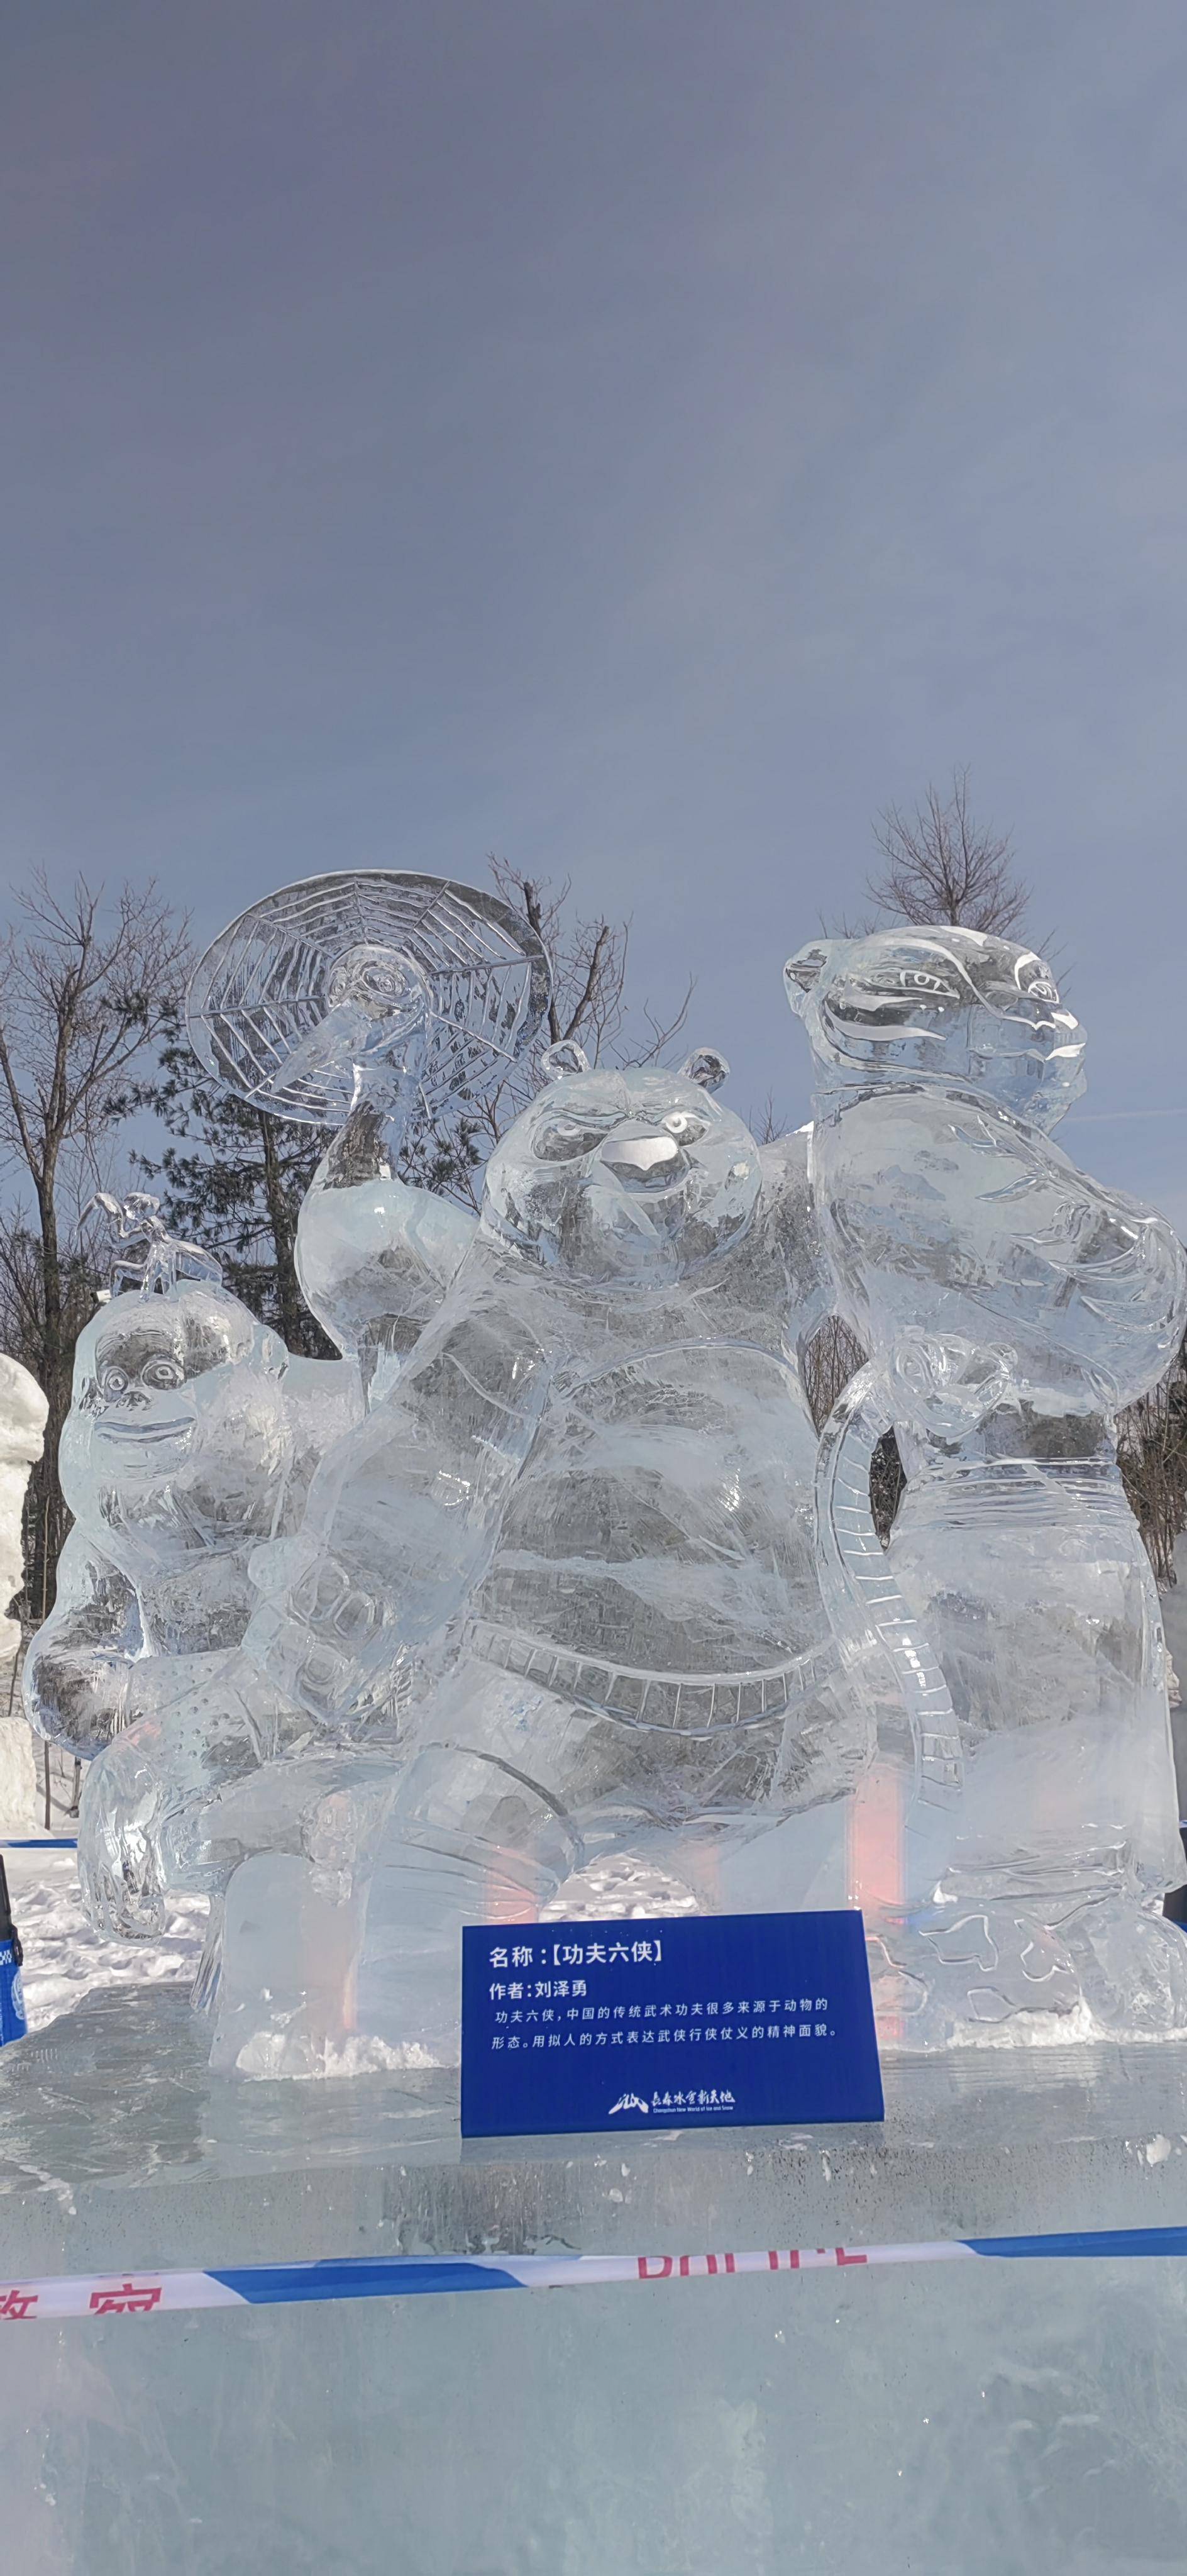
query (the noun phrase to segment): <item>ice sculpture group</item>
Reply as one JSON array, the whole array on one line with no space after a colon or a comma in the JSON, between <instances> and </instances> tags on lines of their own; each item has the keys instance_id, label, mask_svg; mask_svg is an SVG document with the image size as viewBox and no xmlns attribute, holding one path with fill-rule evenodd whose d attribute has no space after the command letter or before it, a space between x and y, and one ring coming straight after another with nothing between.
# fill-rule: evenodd
<instances>
[{"instance_id":1,"label":"ice sculpture group","mask_svg":"<svg viewBox=\"0 0 1187 2576\"><path fill-rule=\"evenodd\" d=\"M762 1905L814 1903L821 1849L841 1850L874 1765L897 1822L893 1869L862 1895L883 2045L913 2048L1187 2030L1187 1945L1160 1907L1182 1872L1157 1593L1115 1465L1115 1413L1161 1378L1187 1326L1185 1255L1162 1219L1080 1174L1050 1133L1083 1084L1084 1034L1033 952L972 930L914 927L810 945L789 960L786 991L812 1045L813 1124L761 1148L720 1094L729 1068L706 1048L681 1067L590 1065L572 1041L543 1051L537 1090L493 1149L477 1218L409 1179L408 1144L452 1099L473 1102L531 1059L549 999L549 963L530 925L488 894L423 876L366 871L311 880L258 903L209 950L191 988L191 1039L208 1070L257 1108L337 1129L299 1216L297 1273L339 1360L297 1360L140 1201L128 1206L117 1286L80 1337L61 1477L76 1522L25 1675L31 1722L87 1762L79 1853L89 1912L111 1933L151 1934L175 1892L207 1893L211 1922L196 1998L211 2016L213 2064L251 2074L312 2074L453 2061L461 1924L747 1907L763 1845ZM818 1436L804 1391L803 1356L827 1316L841 1314L870 1355ZM870 1455L893 1426L908 1483L886 1547L870 1513Z\"/></svg>"}]
</instances>

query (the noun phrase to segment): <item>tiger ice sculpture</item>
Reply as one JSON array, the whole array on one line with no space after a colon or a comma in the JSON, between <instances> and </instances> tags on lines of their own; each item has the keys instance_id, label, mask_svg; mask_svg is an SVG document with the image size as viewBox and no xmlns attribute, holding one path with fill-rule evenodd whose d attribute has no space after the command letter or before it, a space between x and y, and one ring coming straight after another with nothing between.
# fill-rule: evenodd
<instances>
[{"instance_id":1,"label":"tiger ice sculpture","mask_svg":"<svg viewBox=\"0 0 1187 2576\"><path fill-rule=\"evenodd\" d=\"M826 1429L819 1470L821 1571L840 1646L875 1707L904 1697L913 1717L913 1772L901 1897L867 1920L881 2026L911 2048L970 2040L1153 2035L1187 2028L1187 1942L1161 1915L1163 1893L1184 1878L1156 1586L1116 1466L1116 1413L1158 1382L1181 1343L1187 1316L1185 1254L1165 1220L1077 1169L1050 1134L1083 1087L1084 1032L1034 951L965 928L910 928L809 944L785 968L788 999L809 1033L816 1081L810 1164L816 1215L840 1310L870 1356ZM867 1475L874 1442L893 1425L908 1483L884 1555L870 1525Z\"/></svg>"}]
</instances>

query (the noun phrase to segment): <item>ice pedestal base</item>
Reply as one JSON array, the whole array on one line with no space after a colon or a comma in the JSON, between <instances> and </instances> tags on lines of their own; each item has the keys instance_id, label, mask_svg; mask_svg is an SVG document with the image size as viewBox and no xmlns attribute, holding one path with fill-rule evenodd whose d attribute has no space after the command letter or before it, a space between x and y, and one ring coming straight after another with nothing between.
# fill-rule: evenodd
<instances>
[{"instance_id":1,"label":"ice pedestal base","mask_svg":"<svg viewBox=\"0 0 1187 2576\"><path fill-rule=\"evenodd\" d=\"M1178 2576L1187 2558L1187 2262L1112 2259L969 2264L256 2309L0 2330L0 2518L7 2562L23 2576L373 2576L856 2576ZM452 2079L434 2075L300 2086L220 2080L182 1995L158 1987L100 1995L0 2060L0 2273L17 2276L405 2252L670 2252L865 2243L1187 2223L1187 2049L1177 2044L890 2064L885 2129L782 2130L460 2148Z\"/></svg>"}]
</instances>

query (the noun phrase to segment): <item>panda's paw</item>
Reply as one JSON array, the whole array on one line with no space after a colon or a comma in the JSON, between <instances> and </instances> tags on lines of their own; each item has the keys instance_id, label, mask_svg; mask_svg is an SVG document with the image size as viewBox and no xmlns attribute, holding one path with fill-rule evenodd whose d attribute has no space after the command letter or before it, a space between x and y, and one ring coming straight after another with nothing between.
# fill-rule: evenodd
<instances>
[{"instance_id":1,"label":"panda's paw","mask_svg":"<svg viewBox=\"0 0 1187 2576\"><path fill-rule=\"evenodd\" d=\"M598 1858L565 1879L541 1910L541 1919L558 1921L681 1916L706 1910L694 1889L679 1877L648 1859L625 1852Z\"/></svg>"}]
</instances>

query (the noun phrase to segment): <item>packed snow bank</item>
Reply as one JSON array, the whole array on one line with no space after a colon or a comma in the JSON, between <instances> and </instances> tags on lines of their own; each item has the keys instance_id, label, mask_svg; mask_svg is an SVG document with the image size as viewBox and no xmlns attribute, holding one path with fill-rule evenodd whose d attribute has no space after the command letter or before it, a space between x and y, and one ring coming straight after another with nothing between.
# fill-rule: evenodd
<instances>
[{"instance_id":1,"label":"packed snow bank","mask_svg":"<svg viewBox=\"0 0 1187 2576\"><path fill-rule=\"evenodd\" d=\"M79 1897L75 1852L48 1848L23 1850L9 1848L3 1853L15 1920L24 1950L23 1987L30 2031L43 2026L96 1987L136 1985L163 1980L193 1980L201 1953L207 1909L204 1899L179 1900L162 1939L147 1943L115 1942L103 1939L88 1926Z\"/></svg>"},{"instance_id":2,"label":"packed snow bank","mask_svg":"<svg viewBox=\"0 0 1187 2576\"><path fill-rule=\"evenodd\" d=\"M41 1457L47 1409L45 1396L27 1370L12 1357L0 1353L0 1832L35 1829L36 1793L30 1734L20 1707L19 1691L13 1688L13 1660L19 1651L21 1639L19 1624L5 1614L23 1582L22 1512L30 1468Z\"/></svg>"},{"instance_id":3,"label":"packed snow bank","mask_svg":"<svg viewBox=\"0 0 1187 2576\"><path fill-rule=\"evenodd\" d=\"M30 1468L41 1457L47 1409L46 1398L28 1371L12 1357L0 1353L0 1613L4 1614L23 1582L22 1512ZM18 1624L0 1615L0 1656L7 1665L20 1644Z\"/></svg>"},{"instance_id":4,"label":"packed snow bank","mask_svg":"<svg viewBox=\"0 0 1187 2576\"><path fill-rule=\"evenodd\" d=\"M34 1836L44 1832L44 1793L38 1783L38 1747L22 1711L19 1678L14 1679L12 1662L0 1662L0 1836ZM50 1829L58 1833L72 1833L74 1824L58 1822Z\"/></svg>"}]
</instances>

